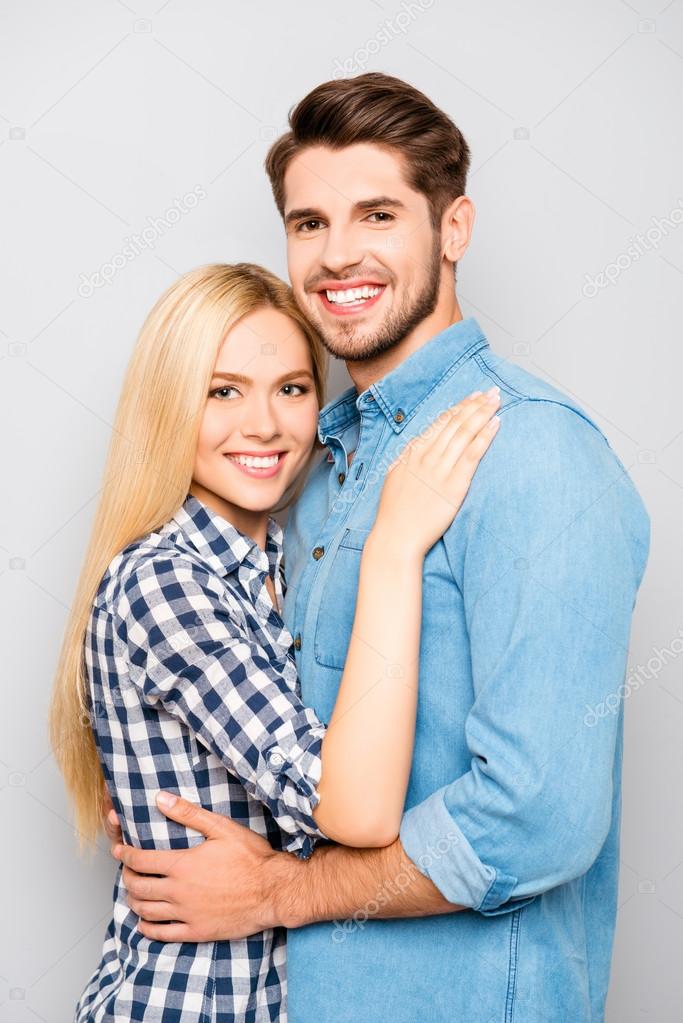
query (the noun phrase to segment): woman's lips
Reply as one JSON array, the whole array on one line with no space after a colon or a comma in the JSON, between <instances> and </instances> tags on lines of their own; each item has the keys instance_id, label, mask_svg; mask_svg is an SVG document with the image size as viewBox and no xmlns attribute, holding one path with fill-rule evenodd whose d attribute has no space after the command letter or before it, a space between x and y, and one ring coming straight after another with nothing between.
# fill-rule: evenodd
<instances>
[{"instance_id":1,"label":"woman's lips","mask_svg":"<svg viewBox=\"0 0 683 1023\"><path fill-rule=\"evenodd\" d=\"M326 289L318 292L324 308L333 314L339 316L345 316L361 313L373 306L382 296L386 289L386 285L375 285L381 288L378 294L370 298L360 300L356 302L343 304L330 302L326 294Z\"/></svg>"},{"instance_id":2,"label":"woman's lips","mask_svg":"<svg viewBox=\"0 0 683 1023\"><path fill-rule=\"evenodd\" d=\"M244 465L237 461L235 457L229 454L223 455L229 462L246 475L252 478L271 478L275 476L280 472L286 456L287 452L281 452L278 456L278 460L274 465L266 467L256 467Z\"/></svg>"}]
</instances>

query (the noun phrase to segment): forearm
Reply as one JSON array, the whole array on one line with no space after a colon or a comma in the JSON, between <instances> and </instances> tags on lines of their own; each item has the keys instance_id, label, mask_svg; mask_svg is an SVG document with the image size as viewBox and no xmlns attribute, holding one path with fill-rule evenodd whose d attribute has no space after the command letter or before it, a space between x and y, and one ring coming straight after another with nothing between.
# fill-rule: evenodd
<instances>
[{"instance_id":1,"label":"forearm","mask_svg":"<svg viewBox=\"0 0 683 1023\"><path fill-rule=\"evenodd\" d=\"M412 760L417 696L421 616L423 556L377 532L370 534L362 558L354 625L338 696L322 746L322 775L318 791L321 798L314 815L317 823L327 836L346 845L363 846L387 845L397 837Z\"/></svg>"},{"instance_id":2,"label":"forearm","mask_svg":"<svg viewBox=\"0 0 683 1023\"><path fill-rule=\"evenodd\" d=\"M343 920L358 914L380 918L417 917L456 912L466 908L447 901L431 881L421 873L404 852L399 839L382 849L353 849L337 845L322 846L306 861L289 854L275 854L267 864L264 897L277 924L292 928L323 920Z\"/></svg>"}]
</instances>

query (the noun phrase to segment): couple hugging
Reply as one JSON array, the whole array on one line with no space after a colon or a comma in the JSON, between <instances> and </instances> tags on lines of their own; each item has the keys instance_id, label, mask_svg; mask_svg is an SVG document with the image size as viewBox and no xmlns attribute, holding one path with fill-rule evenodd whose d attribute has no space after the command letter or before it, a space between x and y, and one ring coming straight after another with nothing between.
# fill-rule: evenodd
<instances>
[{"instance_id":1,"label":"couple hugging","mask_svg":"<svg viewBox=\"0 0 683 1023\"><path fill-rule=\"evenodd\" d=\"M289 285L255 263L213 264L186 273L159 298L142 327L124 379L102 490L57 669L50 729L84 843L104 826L119 864L102 955L78 1002L75 1021L361 1023L598 1023L603 1020L615 923L619 854L623 708L589 728L584 711L618 690L625 676L632 614L649 550L649 518L631 479L599 428L571 398L493 352L476 318L462 316L456 292L456 265L471 241L475 208L465 193L471 151L454 122L422 93L398 78L372 73L319 85L291 110L288 130L269 149L265 167L285 230ZM327 355L344 360L353 386L325 403ZM284 532L273 514L288 509Z\"/></svg>"}]
</instances>

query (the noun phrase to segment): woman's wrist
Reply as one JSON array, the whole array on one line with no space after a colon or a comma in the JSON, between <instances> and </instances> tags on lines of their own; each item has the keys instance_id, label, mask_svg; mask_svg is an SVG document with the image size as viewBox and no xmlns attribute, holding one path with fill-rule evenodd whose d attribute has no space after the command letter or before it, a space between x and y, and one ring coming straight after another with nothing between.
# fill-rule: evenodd
<instances>
[{"instance_id":1,"label":"woman's wrist","mask_svg":"<svg viewBox=\"0 0 683 1023\"><path fill-rule=\"evenodd\" d=\"M364 554L385 562L419 563L423 562L426 552L413 538L404 535L399 537L394 530L378 521L376 521L367 538L364 547Z\"/></svg>"}]
</instances>

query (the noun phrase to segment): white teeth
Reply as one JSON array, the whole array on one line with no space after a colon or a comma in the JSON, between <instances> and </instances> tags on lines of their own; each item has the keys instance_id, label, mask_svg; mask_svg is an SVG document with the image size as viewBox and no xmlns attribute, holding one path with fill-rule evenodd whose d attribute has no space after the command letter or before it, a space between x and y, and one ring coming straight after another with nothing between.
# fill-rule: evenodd
<instances>
[{"instance_id":1,"label":"white teeth","mask_svg":"<svg viewBox=\"0 0 683 1023\"><path fill-rule=\"evenodd\" d=\"M326 295L329 301L336 304L346 304L368 299L376 296L382 290L381 287L371 286L366 285L361 287L344 290L326 290Z\"/></svg>"},{"instance_id":2,"label":"white teeth","mask_svg":"<svg viewBox=\"0 0 683 1023\"><path fill-rule=\"evenodd\" d=\"M278 455L268 456L258 456L236 455L231 454L226 456L244 466L255 468L264 468L274 466L278 461Z\"/></svg>"}]
</instances>

